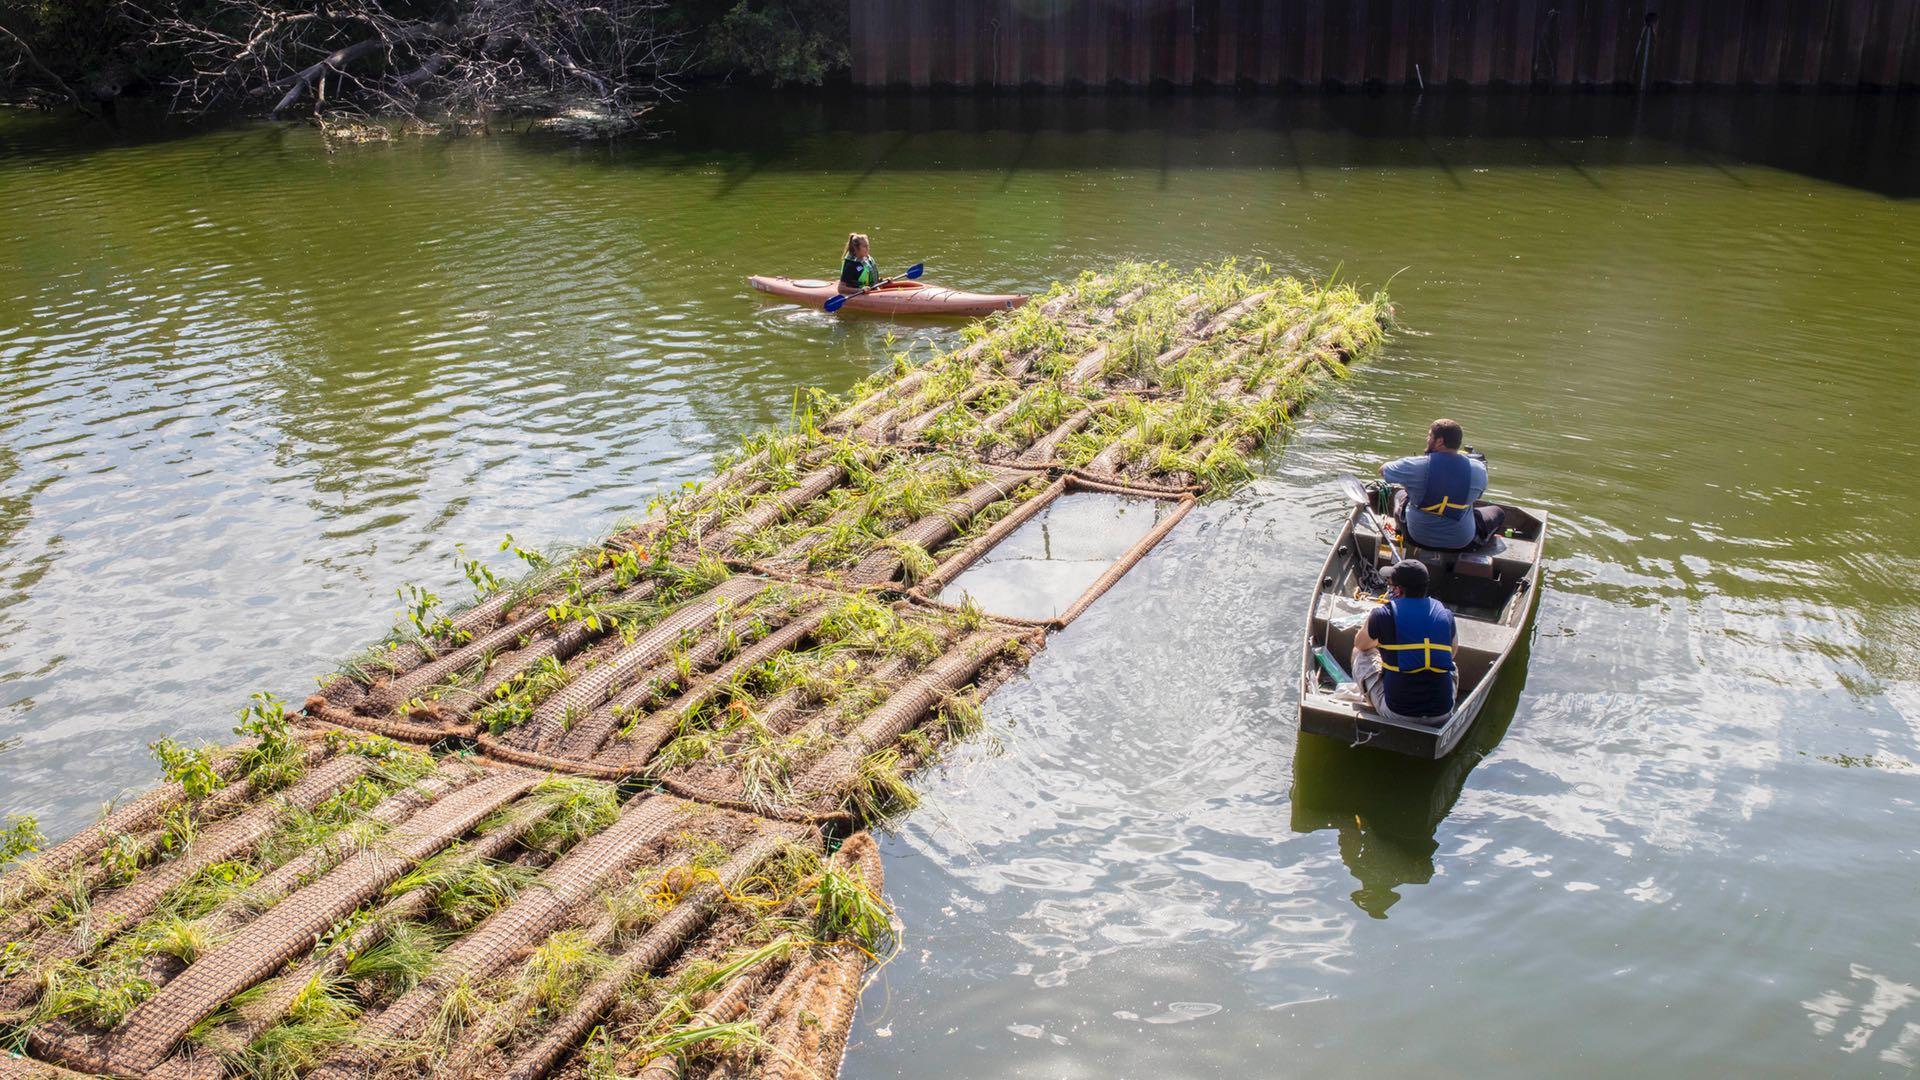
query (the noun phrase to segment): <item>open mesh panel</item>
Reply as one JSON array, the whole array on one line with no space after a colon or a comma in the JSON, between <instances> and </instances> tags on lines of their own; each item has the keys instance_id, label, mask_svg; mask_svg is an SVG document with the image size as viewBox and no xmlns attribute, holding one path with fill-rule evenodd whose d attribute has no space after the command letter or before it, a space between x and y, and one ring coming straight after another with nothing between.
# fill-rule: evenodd
<instances>
[{"instance_id":1,"label":"open mesh panel","mask_svg":"<svg viewBox=\"0 0 1920 1080\"><path fill-rule=\"evenodd\" d=\"M915 602L956 613L967 610L939 597L941 591L1050 505L1069 494L1095 492L1162 501L1171 504L1171 511L1159 519L1151 529L1121 552L1066 608L1048 619L1028 619L995 613L993 617L1012 624L1059 630L1072 622L1162 541L1196 504L1194 495L1105 483L1070 473L1058 477L1043 493L1027 501L970 543L960 546L920 580L908 594Z\"/></svg>"}]
</instances>

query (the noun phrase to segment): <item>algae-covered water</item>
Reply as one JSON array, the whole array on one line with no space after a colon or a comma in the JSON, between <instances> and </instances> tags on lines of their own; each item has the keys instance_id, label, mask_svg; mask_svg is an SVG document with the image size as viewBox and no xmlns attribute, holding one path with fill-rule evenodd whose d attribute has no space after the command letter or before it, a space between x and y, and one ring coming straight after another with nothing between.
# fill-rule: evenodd
<instances>
[{"instance_id":1,"label":"algae-covered water","mask_svg":"<svg viewBox=\"0 0 1920 1080\"><path fill-rule=\"evenodd\" d=\"M661 139L606 148L518 136L331 146L302 126L135 136L10 115L0 127L0 810L36 813L57 838L153 775L144 744L169 732L216 738L251 690L302 696L312 677L393 619L399 582L462 589L454 547L579 542L687 480L743 433L786 416L798 387L835 387L951 331L837 319L755 300L747 273L824 274L850 228L871 232L883 268L926 260L930 279L991 290L1031 288L1130 256L1192 264L1231 255L1391 286L1405 327L1383 356L1319 404L1250 489L1202 508L989 704L990 734L920 781L928 799L884 839L907 945L863 998L846 1076L1886 1075L1920 1064L1920 539L1913 418L1920 414L1920 101L1902 97L1223 98L855 101L719 95L667 114ZM1491 462L1495 494L1550 511L1547 581L1528 655L1460 754L1439 766L1380 759L1295 735L1293 689L1304 604L1342 509L1334 477L1414 449L1434 416L1456 416Z\"/></svg>"}]
</instances>

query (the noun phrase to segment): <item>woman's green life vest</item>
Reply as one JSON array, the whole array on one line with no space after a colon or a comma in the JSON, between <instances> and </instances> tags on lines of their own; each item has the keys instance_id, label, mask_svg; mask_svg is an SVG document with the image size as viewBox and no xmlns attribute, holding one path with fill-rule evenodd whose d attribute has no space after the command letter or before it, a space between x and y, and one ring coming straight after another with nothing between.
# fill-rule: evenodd
<instances>
[{"instance_id":1,"label":"woman's green life vest","mask_svg":"<svg viewBox=\"0 0 1920 1080\"><path fill-rule=\"evenodd\" d=\"M857 259L850 256L843 262L842 281L847 281L850 271L854 280L849 283L861 288L869 288L878 283L877 267L871 257Z\"/></svg>"}]
</instances>

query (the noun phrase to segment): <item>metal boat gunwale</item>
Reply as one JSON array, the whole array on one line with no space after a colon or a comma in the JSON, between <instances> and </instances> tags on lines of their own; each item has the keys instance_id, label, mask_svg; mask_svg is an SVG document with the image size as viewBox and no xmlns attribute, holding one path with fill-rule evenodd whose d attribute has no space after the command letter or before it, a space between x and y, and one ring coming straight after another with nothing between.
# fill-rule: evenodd
<instances>
[{"instance_id":1,"label":"metal boat gunwale","mask_svg":"<svg viewBox=\"0 0 1920 1080\"><path fill-rule=\"evenodd\" d=\"M1310 598L1301 654L1299 728L1302 732L1342 739L1355 746L1368 746L1437 761L1452 752L1471 729L1507 662L1530 627L1537 604L1549 515L1542 509L1482 501L1477 506L1501 505L1507 510L1509 527L1523 530L1526 549L1501 536L1472 552L1493 556L1497 575L1505 552L1520 552L1526 557L1505 559L1505 564L1521 563L1525 568L1514 575L1497 620L1454 611L1463 640L1479 626L1502 632L1495 649L1477 649L1492 654L1444 724L1434 727L1390 720L1366 706L1336 700L1320 684L1320 669L1312 653L1331 636L1331 612L1322 616L1322 597L1351 576L1348 569L1365 557L1377 562L1380 540L1375 530L1363 527L1365 510L1354 508L1332 546ZM1409 554L1440 570L1435 582L1455 578L1452 568L1460 553L1410 549ZM1455 656L1465 682L1468 673L1461 653Z\"/></svg>"}]
</instances>

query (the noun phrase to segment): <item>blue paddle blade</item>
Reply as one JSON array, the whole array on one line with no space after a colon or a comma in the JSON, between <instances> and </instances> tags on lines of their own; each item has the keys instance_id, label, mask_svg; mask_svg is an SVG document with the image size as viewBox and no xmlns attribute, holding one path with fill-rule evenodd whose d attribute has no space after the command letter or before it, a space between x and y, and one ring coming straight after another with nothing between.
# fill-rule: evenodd
<instances>
[{"instance_id":1,"label":"blue paddle blade","mask_svg":"<svg viewBox=\"0 0 1920 1080\"><path fill-rule=\"evenodd\" d=\"M924 264L920 263L916 263L907 270L903 276L909 279L917 279L921 277L924 272Z\"/></svg>"},{"instance_id":2,"label":"blue paddle blade","mask_svg":"<svg viewBox=\"0 0 1920 1080\"><path fill-rule=\"evenodd\" d=\"M829 313L837 312L846 302L848 296L842 295L836 295L825 300L824 310Z\"/></svg>"}]
</instances>

